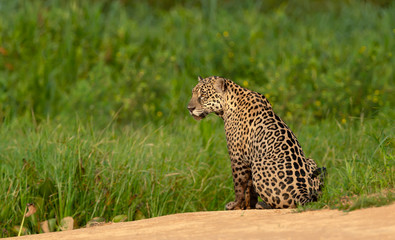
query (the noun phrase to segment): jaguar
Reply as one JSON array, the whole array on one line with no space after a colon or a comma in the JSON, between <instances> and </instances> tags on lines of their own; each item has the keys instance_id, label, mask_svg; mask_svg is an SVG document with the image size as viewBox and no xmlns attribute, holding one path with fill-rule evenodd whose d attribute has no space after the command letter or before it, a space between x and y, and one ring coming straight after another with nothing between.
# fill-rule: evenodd
<instances>
[{"instance_id":1,"label":"jaguar","mask_svg":"<svg viewBox=\"0 0 395 240\"><path fill-rule=\"evenodd\" d=\"M244 209L268 209L291 208L311 202L316 201L322 193L323 181L325 174L325 168L318 168L314 160L306 157L295 135L282 119L274 112L270 103L264 95L247 89L226 78L215 76L204 78L198 76L198 82L192 91L192 96L187 108L194 119L201 120L211 113L218 115L223 120L224 125L228 151L231 163L235 195L235 200L226 204L225 208L229 210ZM262 200L258 202L258 196Z\"/></svg>"}]
</instances>

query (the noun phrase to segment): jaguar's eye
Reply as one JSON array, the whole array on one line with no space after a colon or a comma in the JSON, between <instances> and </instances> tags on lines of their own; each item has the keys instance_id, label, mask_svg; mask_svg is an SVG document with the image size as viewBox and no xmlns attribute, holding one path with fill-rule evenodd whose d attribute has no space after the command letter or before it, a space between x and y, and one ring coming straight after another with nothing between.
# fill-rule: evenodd
<instances>
[{"instance_id":1,"label":"jaguar's eye","mask_svg":"<svg viewBox=\"0 0 395 240\"><path fill-rule=\"evenodd\" d=\"M201 103L202 99L202 97L200 95L198 98L198 102Z\"/></svg>"}]
</instances>

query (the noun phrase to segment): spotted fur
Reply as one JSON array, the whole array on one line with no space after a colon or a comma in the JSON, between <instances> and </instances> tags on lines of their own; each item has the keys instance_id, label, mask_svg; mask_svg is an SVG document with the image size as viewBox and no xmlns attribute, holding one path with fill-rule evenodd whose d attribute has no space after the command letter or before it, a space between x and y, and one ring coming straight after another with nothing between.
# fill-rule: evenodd
<instances>
[{"instance_id":1,"label":"spotted fur","mask_svg":"<svg viewBox=\"0 0 395 240\"><path fill-rule=\"evenodd\" d=\"M315 162L311 159L306 158L300 145L295 136L282 119L276 115L267 99L261 94L244 88L225 78L213 76L203 79L199 76L199 83L192 89L192 97L188 105L189 113L197 120L201 120L212 112L216 113L224 122L228 150L231 162L235 194L235 200L226 205L226 209L273 208L292 208L299 204L303 204L317 200L320 194L322 185L323 168L318 168ZM258 203L258 196L264 201Z\"/></svg>"}]
</instances>

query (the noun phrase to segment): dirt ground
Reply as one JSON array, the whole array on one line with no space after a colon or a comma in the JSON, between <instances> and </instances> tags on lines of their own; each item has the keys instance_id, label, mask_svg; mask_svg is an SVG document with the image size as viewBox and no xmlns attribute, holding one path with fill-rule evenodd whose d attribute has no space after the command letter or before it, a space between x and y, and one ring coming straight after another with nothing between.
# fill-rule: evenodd
<instances>
[{"instance_id":1,"label":"dirt ground","mask_svg":"<svg viewBox=\"0 0 395 240\"><path fill-rule=\"evenodd\" d=\"M54 239L58 240L73 239L108 239L112 240L123 239L359 239L395 239L395 204L376 208L363 209L351 212L345 212L334 210L324 210L296 213L291 210L261 210L201 212L178 214L131 222L108 224L107 225L61 232L24 236L16 239Z\"/></svg>"}]
</instances>

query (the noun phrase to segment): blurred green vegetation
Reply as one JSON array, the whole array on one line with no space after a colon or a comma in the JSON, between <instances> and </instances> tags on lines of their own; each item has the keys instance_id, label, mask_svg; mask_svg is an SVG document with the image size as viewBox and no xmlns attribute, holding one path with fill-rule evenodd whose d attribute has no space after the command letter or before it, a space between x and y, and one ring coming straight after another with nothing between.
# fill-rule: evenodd
<instances>
[{"instance_id":1,"label":"blurred green vegetation","mask_svg":"<svg viewBox=\"0 0 395 240\"><path fill-rule=\"evenodd\" d=\"M303 1L215 1L167 0L163 1L93 0L78 1L0 0L0 204L0 237L16 236L27 203L34 203L38 209L36 214L26 219L24 232L40 233L40 222L48 220L54 230L59 230L63 217L71 216L80 228L96 217L133 220L180 212L207 210L222 210L225 204L233 199L233 187L222 122L214 116L197 123L189 116L186 106L198 76L218 75L228 78L245 87L265 94L277 112L295 132L306 154L328 169L328 177L323 197L319 201L303 208L321 208L325 206L347 209L386 204L395 200L394 77L395 4L391 1Z\"/></svg>"},{"instance_id":2,"label":"blurred green vegetation","mask_svg":"<svg viewBox=\"0 0 395 240\"><path fill-rule=\"evenodd\" d=\"M305 1L283 1L279 4L272 0L265 3L248 1L242 4L231 1L174 1L140 3L132 1L2 1L0 7L0 119L24 117L33 113L38 121L47 118L73 118L77 115L84 120L90 117L107 123L117 113L117 121L124 123L158 122L162 119L170 120L186 114L185 106L197 76L219 75L232 79L240 84L267 95L281 115L287 114L291 120L299 121L308 112L312 114L314 120L330 117L373 116L384 107L393 106L394 100L394 21L395 9L393 4L386 7L356 1L338 2L315 1L311 4Z\"/></svg>"}]
</instances>

